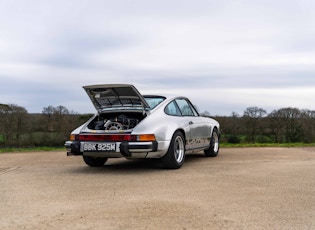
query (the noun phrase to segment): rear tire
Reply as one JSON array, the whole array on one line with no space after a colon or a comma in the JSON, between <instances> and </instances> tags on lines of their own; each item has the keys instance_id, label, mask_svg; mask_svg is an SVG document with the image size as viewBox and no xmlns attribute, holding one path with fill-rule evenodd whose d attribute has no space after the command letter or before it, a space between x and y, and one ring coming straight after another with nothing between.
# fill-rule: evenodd
<instances>
[{"instance_id":1,"label":"rear tire","mask_svg":"<svg viewBox=\"0 0 315 230\"><path fill-rule=\"evenodd\" d=\"M183 165L185 157L185 143L183 134L179 131L176 131L173 136L168 150L165 156L162 158L163 166L168 169L177 169L181 167Z\"/></svg>"},{"instance_id":2,"label":"rear tire","mask_svg":"<svg viewBox=\"0 0 315 230\"><path fill-rule=\"evenodd\" d=\"M204 150L204 152L205 156L210 157L216 157L218 155L219 151L219 134L217 129L215 128L214 128L211 136L210 145L208 149Z\"/></svg>"},{"instance_id":3,"label":"rear tire","mask_svg":"<svg viewBox=\"0 0 315 230\"><path fill-rule=\"evenodd\" d=\"M86 164L91 167L100 167L104 165L106 163L107 159L107 158L96 157L84 156L83 155L83 159Z\"/></svg>"}]
</instances>

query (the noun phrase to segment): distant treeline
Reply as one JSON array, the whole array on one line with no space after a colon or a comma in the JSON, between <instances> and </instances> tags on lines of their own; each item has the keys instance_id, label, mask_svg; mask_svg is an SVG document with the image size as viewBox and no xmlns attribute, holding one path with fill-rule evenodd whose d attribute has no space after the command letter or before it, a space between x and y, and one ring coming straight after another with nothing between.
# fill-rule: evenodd
<instances>
[{"instance_id":1,"label":"distant treeline","mask_svg":"<svg viewBox=\"0 0 315 230\"><path fill-rule=\"evenodd\" d=\"M244 112L242 116L236 113L232 112L231 116L227 117L214 117L220 122L222 131L223 141L231 143L299 143L315 143L315 111L313 111L306 109L301 110L297 108L282 108L278 110L275 110L268 114L264 109L256 107L249 107Z\"/></svg>"},{"instance_id":2,"label":"distant treeline","mask_svg":"<svg viewBox=\"0 0 315 230\"><path fill-rule=\"evenodd\" d=\"M253 107L249 107L244 112L242 116L232 111L231 116L218 116L212 117L220 122L222 137L221 142L236 143L294 143L298 142L307 143L311 143L315 142L315 111L311 111L306 109L302 110L295 108L283 108L272 111L269 115L263 108ZM61 147L69 137L70 132L88 120L94 114L79 114L69 110L63 106L54 107L50 106L44 108L41 114L29 114L26 109L20 106L12 104L0 104L0 147L25 147L50 146ZM209 115L206 111L203 115Z\"/></svg>"},{"instance_id":3,"label":"distant treeline","mask_svg":"<svg viewBox=\"0 0 315 230\"><path fill-rule=\"evenodd\" d=\"M42 114L29 114L26 109L17 105L9 104L0 104L0 147L26 147L49 146L62 147L65 141L69 139L70 132L77 127L82 124L90 118L93 114L78 114L69 110L63 106L58 106L56 107L50 106L43 108Z\"/></svg>"}]
</instances>

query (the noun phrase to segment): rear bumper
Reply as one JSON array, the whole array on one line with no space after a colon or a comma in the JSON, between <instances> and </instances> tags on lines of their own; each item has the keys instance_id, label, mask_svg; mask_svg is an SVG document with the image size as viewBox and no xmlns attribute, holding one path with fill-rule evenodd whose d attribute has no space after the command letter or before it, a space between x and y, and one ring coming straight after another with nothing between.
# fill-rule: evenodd
<instances>
[{"instance_id":1,"label":"rear bumper","mask_svg":"<svg viewBox=\"0 0 315 230\"><path fill-rule=\"evenodd\" d=\"M67 151L67 155L69 156L74 155L96 155L106 157L129 157L127 158L137 157L137 155L142 156L146 156L147 154L146 153L152 152L156 152L158 149L158 142L155 141L151 142L130 142L126 141L122 142L116 142L116 152L103 152L99 151L93 152L84 152L82 146L83 142L77 141L66 141L65 143L65 147Z\"/></svg>"},{"instance_id":2,"label":"rear bumper","mask_svg":"<svg viewBox=\"0 0 315 230\"><path fill-rule=\"evenodd\" d=\"M81 153L80 150L80 142L78 141L66 141L64 145L67 151L67 154L68 156L73 155L83 155L82 151Z\"/></svg>"},{"instance_id":3,"label":"rear bumper","mask_svg":"<svg viewBox=\"0 0 315 230\"><path fill-rule=\"evenodd\" d=\"M158 148L158 144L155 140L154 142L121 142L120 147L120 152L123 156L128 157L132 157L132 154L135 153L141 153L156 152Z\"/></svg>"}]
</instances>

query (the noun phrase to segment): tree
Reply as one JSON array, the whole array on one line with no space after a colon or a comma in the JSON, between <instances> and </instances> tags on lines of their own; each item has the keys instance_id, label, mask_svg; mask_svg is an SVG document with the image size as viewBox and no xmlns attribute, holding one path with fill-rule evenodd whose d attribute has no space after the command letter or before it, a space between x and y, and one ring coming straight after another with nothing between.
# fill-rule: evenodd
<instances>
[{"instance_id":1,"label":"tree","mask_svg":"<svg viewBox=\"0 0 315 230\"><path fill-rule=\"evenodd\" d=\"M266 115L266 111L264 109L256 107L248 107L244 112L243 116L245 120L246 130L246 134L249 141L254 143L256 140L256 136L261 129L261 127L259 127L258 122L259 118L261 118Z\"/></svg>"},{"instance_id":2,"label":"tree","mask_svg":"<svg viewBox=\"0 0 315 230\"><path fill-rule=\"evenodd\" d=\"M268 116L270 119L270 126L272 131L271 131L274 137L274 141L277 143L282 143L285 139L285 135L284 128L282 122L282 117L280 113L276 110L273 110Z\"/></svg>"},{"instance_id":3,"label":"tree","mask_svg":"<svg viewBox=\"0 0 315 230\"><path fill-rule=\"evenodd\" d=\"M289 108L283 108L278 110L274 110L269 116L271 120L270 126L273 128L273 132L275 136L275 140L278 142L283 142L281 141L290 142L297 142L301 141L302 127L300 117L301 119L301 113L299 109L295 108Z\"/></svg>"},{"instance_id":4,"label":"tree","mask_svg":"<svg viewBox=\"0 0 315 230\"><path fill-rule=\"evenodd\" d=\"M10 122L11 124L10 117L11 109L9 105L4 104L0 104L0 134L2 135L2 139L1 137L4 146L6 146L8 142L11 130L10 127Z\"/></svg>"},{"instance_id":5,"label":"tree","mask_svg":"<svg viewBox=\"0 0 315 230\"><path fill-rule=\"evenodd\" d=\"M0 104L0 132L3 136L3 142L4 146L8 146L16 144L14 145L20 146L20 137L23 132L25 132L27 112L26 109L20 106L12 104Z\"/></svg>"},{"instance_id":6,"label":"tree","mask_svg":"<svg viewBox=\"0 0 315 230\"><path fill-rule=\"evenodd\" d=\"M233 111L231 115L232 117L232 135L235 135L233 136L237 135L236 130L240 129L239 128L237 124L239 123L237 121L239 117L240 117L238 113Z\"/></svg>"},{"instance_id":7,"label":"tree","mask_svg":"<svg viewBox=\"0 0 315 230\"><path fill-rule=\"evenodd\" d=\"M66 126L67 123L65 117L69 114L69 110L65 107L60 105L56 107L54 107L50 105L51 106L45 107L44 107L42 112L45 126L47 131L52 132L58 132L62 130L62 127Z\"/></svg>"},{"instance_id":8,"label":"tree","mask_svg":"<svg viewBox=\"0 0 315 230\"><path fill-rule=\"evenodd\" d=\"M43 108L41 121L43 129L44 135L42 142L46 145L61 145L68 137L70 132L79 125L80 121L79 122L79 117L75 112L71 111L71 112L65 107L61 105L54 107L50 105L50 106Z\"/></svg>"},{"instance_id":9,"label":"tree","mask_svg":"<svg viewBox=\"0 0 315 230\"><path fill-rule=\"evenodd\" d=\"M302 141L308 143L314 142L315 140L315 111L307 110L309 109L305 109L299 112L301 112L301 122L303 133L303 137Z\"/></svg>"}]
</instances>

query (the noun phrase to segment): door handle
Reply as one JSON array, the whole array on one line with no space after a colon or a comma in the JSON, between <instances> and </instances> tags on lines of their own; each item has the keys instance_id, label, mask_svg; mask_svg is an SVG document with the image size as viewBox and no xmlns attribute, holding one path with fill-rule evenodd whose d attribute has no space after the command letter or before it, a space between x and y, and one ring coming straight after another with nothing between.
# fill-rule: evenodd
<instances>
[{"instance_id":1,"label":"door handle","mask_svg":"<svg viewBox=\"0 0 315 230\"><path fill-rule=\"evenodd\" d=\"M192 125L194 123L191 121L190 120L189 125Z\"/></svg>"}]
</instances>

